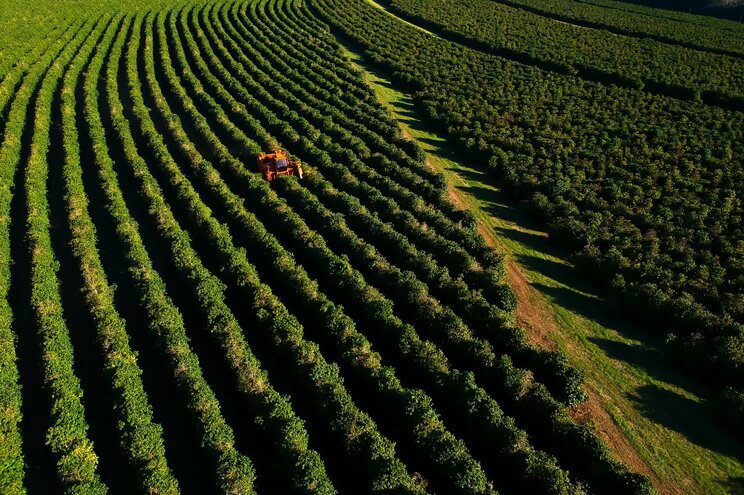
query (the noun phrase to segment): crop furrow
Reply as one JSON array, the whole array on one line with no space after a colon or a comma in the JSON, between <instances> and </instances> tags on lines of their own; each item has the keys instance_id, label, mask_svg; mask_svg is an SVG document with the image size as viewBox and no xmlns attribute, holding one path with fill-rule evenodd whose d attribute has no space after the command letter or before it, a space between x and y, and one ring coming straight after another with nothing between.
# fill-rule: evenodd
<instances>
[{"instance_id":1,"label":"crop furrow","mask_svg":"<svg viewBox=\"0 0 744 495\"><path fill-rule=\"evenodd\" d=\"M75 88L84 66L96 73L100 71L104 57L113 40L116 29L111 28L97 45L89 44L64 77L61 93L61 106L64 159L63 169L65 205L71 234L70 245L78 263L83 286L82 290L88 310L96 323L96 339L105 364L105 374L115 397L113 404L118 420L119 440L131 466L135 468L142 491L153 494L179 494L178 484L167 466L160 425L153 422L152 410L141 380L142 371L137 364L136 354L131 349L125 323L114 305L113 287L108 283L98 252L96 231L88 212L89 202L83 186L80 147L78 139ZM85 62L96 49L96 54L89 64Z\"/></svg>"},{"instance_id":2,"label":"crop furrow","mask_svg":"<svg viewBox=\"0 0 744 495\"><path fill-rule=\"evenodd\" d=\"M212 460L214 470L213 475L219 490L224 493L252 493L254 474L249 460L235 450L233 433L221 414L219 403L203 377L198 359L190 347L181 315L166 292L164 282L154 269L140 237L137 224L131 216L122 195L112 159L107 152L106 135L98 105L98 79L89 71L85 86L85 115L93 143L93 152L99 178L107 201L106 208L114 221L116 232L124 248L124 254L129 273L140 296L150 330L155 336L190 412L203 447ZM121 125L121 114L116 97L118 90L117 70L121 59L126 36L122 35L116 41L105 72L105 99L110 117ZM129 29L128 51L138 44L141 18L137 17L133 22L128 18ZM122 129L115 127L114 130L118 137Z\"/></svg>"},{"instance_id":3,"label":"crop furrow","mask_svg":"<svg viewBox=\"0 0 744 495\"><path fill-rule=\"evenodd\" d=\"M275 253L282 251L281 247L277 244L265 246L267 245L260 245L252 246L249 252L252 253L272 253L271 256ZM216 154L220 155L223 162L228 162L232 159L227 154L227 149L222 149L220 150L214 150ZM305 275L305 279L298 284L299 288L306 284L313 285ZM219 148L219 145L216 140L212 138L209 141L212 146ZM290 262L281 260L277 260L276 264L279 266L285 265ZM195 115L189 114L189 121L198 120L199 116ZM324 296L320 295L322 305L330 304L328 303ZM202 129L209 129L210 126L205 123L202 125ZM259 234L256 236L260 239L264 239L266 234ZM310 310L317 314L317 308L314 310L312 309L313 305L311 301ZM271 264L271 259L261 261L265 263ZM233 162L232 167L239 167L241 166ZM330 320L326 319L326 324L332 323L333 319ZM257 177L253 177L253 180L261 182ZM174 80L176 76L172 76L171 80ZM214 105L212 102L212 107L214 110ZM319 313L322 313L327 310L324 310ZM317 297L313 297L313 299L317 299ZM256 256L261 256L257 254Z\"/></svg>"},{"instance_id":4,"label":"crop furrow","mask_svg":"<svg viewBox=\"0 0 744 495\"><path fill-rule=\"evenodd\" d=\"M29 349L34 346L20 342L18 330L30 326L27 316L15 314L10 300L24 299L24 306L28 300L27 289L20 289L19 283L25 287L28 278L20 273L20 262L29 256L26 252L20 257L11 255L23 250L21 240L11 235L11 229L19 233L23 223L19 215L14 214L16 209L20 210L25 202L25 193L20 189L22 139L31 132L28 123L29 107L35 104L38 85L49 67L66 48L74 42L76 30L74 25L70 25L55 39L47 44L42 44L33 52L36 56L28 57L4 78L0 90L0 116L4 117L0 143L0 388L4 391L0 400L0 407L4 412L0 417L0 488L11 493L23 492L24 462L35 461L36 453L40 447L28 447L29 438L25 438L26 446L22 447L21 425L23 412L32 406L27 391L22 394L21 383L28 381L19 375L19 348ZM15 273L11 268L12 263L16 264ZM28 367L36 367L36 363L29 363ZM19 275L25 278L23 282L18 280Z\"/></svg>"},{"instance_id":5,"label":"crop furrow","mask_svg":"<svg viewBox=\"0 0 744 495\"><path fill-rule=\"evenodd\" d=\"M135 492L137 476L121 447L114 406L113 390L110 382L106 379L104 359L96 340L96 327L95 316L88 310L83 293L83 282L77 261L71 248L71 232L66 212L63 169L65 160L62 108L62 92L63 78L55 89L51 107L50 138L47 156L47 175L51 246L54 257L58 264L57 275L62 310L69 333L71 345L74 350L74 368L82 389L88 437L93 443L98 457L98 472L101 479L108 487L110 493ZM118 29L119 21L111 18L108 27L93 34L67 69L74 70L79 63L78 57L85 51L95 49L107 34Z\"/></svg>"},{"instance_id":6,"label":"crop furrow","mask_svg":"<svg viewBox=\"0 0 744 495\"><path fill-rule=\"evenodd\" d=\"M113 39L103 54L93 59L95 67L87 70L75 89L76 95L75 110L81 156L82 170L83 185L92 205L101 205L88 210L96 230L100 257L105 273L114 289L114 303L125 323L133 351L137 353L138 363L143 371L142 381L153 408L153 418L163 426L162 434L169 464L179 482L180 488L185 493L202 493L214 487L210 470L189 469L194 464L209 466L210 460L205 449L200 447L201 437L195 433L191 418L183 404L176 379L171 370L169 360L163 359L155 332L149 331L150 323L134 280L129 276L128 263L122 252L126 252L126 246L120 241L115 222L105 206L108 202L97 172L97 159L94 147L108 146L102 150L115 161L124 160L121 151L116 149L116 141L110 132L90 124L87 119L86 101L88 88L93 91L99 108L106 108L105 93L105 68L112 56ZM104 112L100 115L106 129L112 127ZM91 88L90 77L96 74L97 84ZM101 139L92 140L91 132L100 133Z\"/></svg>"},{"instance_id":7,"label":"crop furrow","mask_svg":"<svg viewBox=\"0 0 744 495\"><path fill-rule=\"evenodd\" d=\"M75 370L73 349L62 303L57 275L59 264L55 256L50 235L50 215L47 188L48 169L47 156L50 142L51 104L57 87L67 65L89 37L106 26L107 22L100 19L79 30L75 41L68 45L46 74L39 90L34 109L34 127L25 174L27 240L30 259L31 304L35 316L44 370L44 386L51 399L50 422L47 432L47 443L56 460L58 476L66 493L106 493L107 488L100 480L97 467L98 459L93 444L88 437L88 429L82 397L83 391Z\"/></svg>"}]
</instances>

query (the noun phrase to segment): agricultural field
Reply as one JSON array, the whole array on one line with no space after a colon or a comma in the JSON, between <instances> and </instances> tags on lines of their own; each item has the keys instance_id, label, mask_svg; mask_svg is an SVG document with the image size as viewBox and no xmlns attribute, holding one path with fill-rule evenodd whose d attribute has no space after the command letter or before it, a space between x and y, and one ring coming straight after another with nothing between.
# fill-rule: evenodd
<instances>
[{"instance_id":1,"label":"agricultural field","mask_svg":"<svg viewBox=\"0 0 744 495\"><path fill-rule=\"evenodd\" d=\"M0 494L155 494L629 494L674 493L651 465L657 458L682 467L700 460L683 485L690 493L739 489L741 414L744 409L744 240L741 229L744 45L738 24L706 19L685 33L674 27L697 17L653 18L635 6L623 17L606 12L604 0L579 9L571 2L389 0L70 1L0 1L0 355ZM617 437L639 450L628 428L597 421L596 390L610 391L600 407L606 416L623 375L596 371L609 363L602 352L572 341L587 323L557 303L543 309L577 331L536 338L539 322L525 317L526 286L515 282L515 245L497 240L498 214L485 212L486 199L452 192L469 166L475 164L468 184L501 184L511 202L565 249L569 276L591 285L659 343L660 366L707 370L690 378L715 408L690 416L704 428L719 416L728 432L725 456L710 446L683 456L644 455L638 464L618 450ZM269 183L255 165L259 154L277 148L303 163L304 177L281 176ZM637 418L641 436L658 425L619 395L615 418ZM415 107L407 117L433 130L418 135L392 103L400 99ZM655 434L664 453L683 445L684 437ZM450 158L438 162L430 146L441 141ZM373 82L377 70L391 90ZM490 29L471 29L479 16ZM735 34L726 44L723 29Z\"/></svg>"},{"instance_id":2,"label":"agricultural field","mask_svg":"<svg viewBox=\"0 0 744 495\"><path fill-rule=\"evenodd\" d=\"M659 94L652 88L605 83L490 53L462 44L466 29L444 20L434 32L391 15L403 8L394 1L390 7L361 0L353 4L318 0L320 9L354 42L364 47L371 62L386 66L400 85L407 85L429 121L466 155L482 161L484 157L509 194L548 227L552 241L572 251L576 266L595 280L610 287L628 316L666 337L668 351L678 363L719 390L721 406L739 433L744 409L744 350L741 206L743 122L741 112L718 104ZM486 30L475 45L488 41Z\"/></svg>"}]
</instances>

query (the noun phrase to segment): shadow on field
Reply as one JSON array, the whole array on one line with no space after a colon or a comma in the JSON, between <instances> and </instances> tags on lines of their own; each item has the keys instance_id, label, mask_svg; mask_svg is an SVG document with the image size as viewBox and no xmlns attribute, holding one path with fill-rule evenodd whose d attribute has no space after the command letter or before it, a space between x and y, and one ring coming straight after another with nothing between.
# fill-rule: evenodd
<instances>
[{"instance_id":1,"label":"shadow on field","mask_svg":"<svg viewBox=\"0 0 744 495\"><path fill-rule=\"evenodd\" d=\"M598 347L610 358L641 370L655 380L675 386L704 398L706 393L700 384L677 371L667 357L661 338L630 324L625 324L607 308L606 303L592 292L584 292L585 286L578 287L570 282L572 267L534 257L518 256L519 263L558 282L563 283L566 287L555 287L535 282L531 285L559 305L604 327L616 329L623 337L633 342L626 342L590 335L586 338ZM697 412L712 418L712 412L701 409ZM647 410L640 409L645 414ZM646 414L651 419L656 419Z\"/></svg>"},{"instance_id":2,"label":"shadow on field","mask_svg":"<svg viewBox=\"0 0 744 495\"><path fill-rule=\"evenodd\" d=\"M589 341L596 346L608 357L627 365L621 371L643 370L648 376L639 377L642 385L628 397L641 416L682 435L692 443L739 460L744 460L744 448L740 442L733 440L718 423L715 414L705 401L710 395L700 383L678 371L665 355L661 335L631 322L643 315L618 314L613 310L612 299L608 291L580 276L571 264L563 261L571 259L568 251L550 242L544 226L528 216L520 202L498 188L498 183L485 163L477 164L464 160L454 145L436 137L444 136L423 120L423 112L419 112L411 98L401 99L398 94L390 104L400 121L415 131L431 133L429 137L416 137L431 155L456 162L458 166L444 165L466 182L455 187L478 201L481 212L504 221L495 230L498 236L518 244L512 249L516 261L543 282L529 284L557 305L591 322L595 322L620 335L615 341L593 333L596 329L589 325L584 329L575 329L575 333L587 332ZM744 494L744 480L740 476L715 481L728 492ZM385 88L402 89L388 81L389 77L384 71L361 62L365 70L378 77ZM663 388L664 384L675 386L703 399L694 400ZM603 371L601 364L586 363L598 377ZM347 46L351 51L362 52L353 46Z\"/></svg>"},{"instance_id":3,"label":"shadow on field","mask_svg":"<svg viewBox=\"0 0 744 495\"><path fill-rule=\"evenodd\" d=\"M599 298L587 287L582 284L575 284L574 280L576 276L573 266L566 263L562 263L546 258L522 254L516 255L516 261L522 266L549 277L556 282L569 288L572 294L581 292L589 294L593 304L586 307L593 310L593 307L600 303ZM533 244L538 245L540 242L545 243L545 238L525 232L512 230L499 229L499 235L507 236L526 245Z\"/></svg>"},{"instance_id":4,"label":"shadow on field","mask_svg":"<svg viewBox=\"0 0 744 495\"><path fill-rule=\"evenodd\" d=\"M744 495L744 477L733 477L717 482L731 495Z\"/></svg>"},{"instance_id":5,"label":"shadow on field","mask_svg":"<svg viewBox=\"0 0 744 495\"><path fill-rule=\"evenodd\" d=\"M649 384L638 388L635 393L627 395L645 415L654 421L682 434L691 442L707 449L744 461L744 454L739 446L731 441L728 433L715 424L704 424L698 420L701 416L709 414L708 407L705 403L692 400L673 391ZM736 479L728 481L735 483Z\"/></svg>"}]
</instances>

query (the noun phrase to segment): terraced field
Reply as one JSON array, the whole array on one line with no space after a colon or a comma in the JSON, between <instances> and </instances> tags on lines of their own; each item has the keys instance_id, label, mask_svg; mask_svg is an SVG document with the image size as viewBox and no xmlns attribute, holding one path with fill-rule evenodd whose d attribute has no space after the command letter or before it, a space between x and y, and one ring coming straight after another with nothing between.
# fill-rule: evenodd
<instances>
[{"instance_id":1,"label":"terraced field","mask_svg":"<svg viewBox=\"0 0 744 495\"><path fill-rule=\"evenodd\" d=\"M422 150L405 138L321 21L296 0L102 6L77 15L71 25L38 31L39 42L16 61L2 65L0 175L0 402L0 486L3 493L443 493L648 493L649 481L618 464L589 426L574 423L566 409L584 400L581 373L568 366L565 355L531 346L514 318L515 298L504 278L504 261L476 231L473 215L457 209L446 197L444 178L426 167ZM306 163L306 179L282 178L273 190L255 170L256 154L279 145Z\"/></svg>"}]
</instances>

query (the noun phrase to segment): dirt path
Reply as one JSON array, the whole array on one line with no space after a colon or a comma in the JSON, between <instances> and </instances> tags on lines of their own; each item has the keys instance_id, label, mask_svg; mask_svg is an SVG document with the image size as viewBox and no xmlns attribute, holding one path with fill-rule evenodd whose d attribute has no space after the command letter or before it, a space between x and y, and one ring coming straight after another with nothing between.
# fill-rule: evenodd
<instances>
[{"instance_id":1,"label":"dirt path","mask_svg":"<svg viewBox=\"0 0 744 495\"><path fill-rule=\"evenodd\" d=\"M687 492L675 485L664 484L660 478L656 475L647 463L643 461L638 453L626 437L619 429L608 412L604 400L593 387L591 383L586 384L588 400L577 407L569 409L569 414L576 422L581 423L591 422L596 428L597 433L605 442L618 461L623 463L632 471L647 475L662 495L683 495Z\"/></svg>"},{"instance_id":2,"label":"dirt path","mask_svg":"<svg viewBox=\"0 0 744 495\"><path fill-rule=\"evenodd\" d=\"M547 306L541 303L537 293L530 287L530 283L526 276L512 259L506 259L506 265L507 281L512 288L517 298L516 320L519 325L527 330L528 338L535 344L548 349L555 349L555 344L548 336L559 329ZM486 240L487 244L503 253L503 246L498 242L489 229L480 222L477 222L477 230ZM457 188L448 185L448 194L453 203L460 209L467 209L468 205ZM431 170L438 171L427 158L426 163ZM413 140L412 136L405 129L403 133L406 138Z\"/></svg>"},{"instance_id":3,"label":"dirt path","mask_svg":"<svg viewBox=\"0 0 744 495\"><path fill-rule=\"evenodd\" d=\"M498 188L493 186L478 165L462 163L445 138L422 126L420 117L411 114L412 96L394 88L385 74L364 63L358 52L348 51L349 57L360 68L380 99L398 120L405 138L417 140L427 154L427 165L445 176L448 186L448 196L459 208L471 210L475 214L478 230L490 244L506 255L506 277L517 297L516 319L536 346L566 350L573 365L584 370L588 401L568 412L575 421L592 423L617 460L633 471L648 475L661 495L694 494L744 494L744 454L703 407L705 399L694 385L673 370L664 368L653 355L654 345L638 340L638 328L598 311L601 299L596 290L574 278L564 255L549 248L545 232L521 216L518 210Z\"/></svg>"},{"instance_id":4,"label":"dirt path","mask_svg":"<svg viewBox=\"0 0 744 495\"><path fill-rule=\"evenodd\" d=\"M574 408L569 409L570 416L579 423L592 423L601 437L619 461L628 466L632 471L641 473L650 477L662 494L681 495L685 492L674 486L664 485L638 453L616 424L607 410L607 404L591 382L586 382L586 389L588 396L587 401ZM506 267L507 279L517 298L517 306L516 313L517 323L527 331L528 338L535 344L543 348L554 349L555 344L549 335L560 330L549 309L542 300L538 292L533 288L521 268L512 260L508 258ZM498 247L497 243L488 230L479 224L479 230L491 246Z\"/></svg>"},{"instance_id":5,"label":"dirt path","mask_svg":"<svg viewBox=\"0 0 744 495\"><path fill-rule=\"evenodd\" d=\"M641 473L650 477L662 494L681 495L685 492L675 486L664 485L638 453L613 420L607 409L607 404L591 382L587 382L586 386L588 397L587 401L574 408L569 409L570 416L579 423L591 422L595 426L599 436L603 439L619 461L627 465L632 471ZM506 263L506 277L517 298L516 320L518 324L526 330L529 340L542 348L555 349L555 343L549 336L560 329L549 309L538 292L532 287L526 275L514 260L507 258ZM478 221L477 228L489 245L501 251L502 247L487 227ZM456 187L448 186L448 193L453 202L460 208L467 208L467 204ZM407 138L411 138L410 133L404 132ZM432 168L434 167L427 160L427 164Z\"/></svg>"},{"instance_id":6,"label":"dirt path","mask_svg":"<svg viewBox=\"0 0 744 495\"><path fill-rule=\"evenodd\" d=\"M513 260L509 259L506 267L507 279L517 298L517 306L516 313L517 323L526 330L529 338L534 343L545 348L554 349L556 344L549 338L550 334L558 329L556 322L546 306L540 303L537 295L524 274Z\"/></svg>"},{"instance_id":7,"label":"dirt path","mask_svg":"<svg viewBox=\"0 0 744 495\"><path fill-rule=\"evenodd\" d=\"M532 287L526 275L514 260L506 258L506 277L517 298L516 318L518 325L525 329L531 342L543 348L555 349L555 343L549 336L554 332L558 332L559 328L552 314L539 293ZM619 460L625 464L633 471L645 474L652 478L657 487L661 488L661 481L641 458L626 437L619 429L608 412L605 403L591 383L586 384L588 400L575 408L570 408L569 413L574 420L580 423L594 423L599 434ZM488 245L502 252L504 248L485 225L477 221L477 230L485 238ZM448 196L459 209L467 209L468 205L460 190L450 184L447 188ZM684 493L676 489L664 487L662 493L673 495ZM414 140L413 136L404 128L403 133L408 140ZM426 164L431 170L438 171L427 157Z\"/></svg>"}]
</instances>

